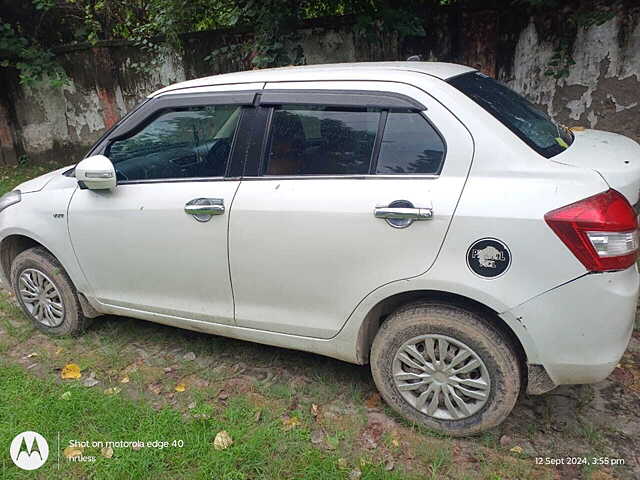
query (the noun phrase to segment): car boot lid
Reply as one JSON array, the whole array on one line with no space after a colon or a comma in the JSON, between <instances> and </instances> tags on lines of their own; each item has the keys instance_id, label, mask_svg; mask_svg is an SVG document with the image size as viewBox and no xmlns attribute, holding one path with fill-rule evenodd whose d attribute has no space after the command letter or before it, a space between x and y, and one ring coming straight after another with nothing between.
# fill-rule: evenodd
<instances>
[{"instance_id":1,"label":"car boot lid","mask_svg":"<svg viewBox=\"0 0 640 480\"><path fill-rule=\"evenodd\" d=\"M599 173L609 186L623 194L632 206L638 202L640 194L640 144L622 135L601 131L588 129L574 132L575 139L568 149L554 157L552 161L563 164L591 169Z\"/></svg>"}]
</instances>

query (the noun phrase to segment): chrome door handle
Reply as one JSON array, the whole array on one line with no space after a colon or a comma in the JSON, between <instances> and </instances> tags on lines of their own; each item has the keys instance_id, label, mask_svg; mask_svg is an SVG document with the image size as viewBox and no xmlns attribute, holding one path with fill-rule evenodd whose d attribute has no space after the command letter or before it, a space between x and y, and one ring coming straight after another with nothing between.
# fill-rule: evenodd
<instances>
[{"instance_id":1,"label":"chrome door handle","mask_svg":"<svg viewBox=\"0 0 640 480\"><path fill-rule=\"evenodd\" d=\"M185 204L184 211L188 214L193 216L197 220L201 222L205 222L211 219L212 216L217 215L221 215L225 213L224 199L218 198L198 198L192 200Z\"/></svg>"},{"instance_id":2,"label":"chrome door handle","mask_svg":"<svg viewBox=\"0 0 640 480\"><path fill-rule=\"evenodd\" d=\"M414 208L392 207L376 207L374 210L374 215L376 218L389 219L412 220L428 220L433 218L433 212L432 208Z\"/></svg>"}]
</instances>

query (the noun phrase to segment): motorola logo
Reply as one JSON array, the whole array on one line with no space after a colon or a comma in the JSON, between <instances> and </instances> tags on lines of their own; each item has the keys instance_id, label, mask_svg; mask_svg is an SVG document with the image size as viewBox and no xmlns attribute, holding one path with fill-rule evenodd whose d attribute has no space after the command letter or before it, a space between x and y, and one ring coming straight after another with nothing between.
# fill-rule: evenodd
<instances>
[{"instance_id":1,"label":"motorola logo","mask_svg":"<svg viewBox=\"0 0 640 480\"><path fill-rule=\"evenodd\" d=\"M40 468L47 460L49 453L49 447L45 438L37 432L30 431L26 431L17 435L12 441L10 447L10 456L15 465L24 470L34 470Z\"/></svg>"}]
</instances>

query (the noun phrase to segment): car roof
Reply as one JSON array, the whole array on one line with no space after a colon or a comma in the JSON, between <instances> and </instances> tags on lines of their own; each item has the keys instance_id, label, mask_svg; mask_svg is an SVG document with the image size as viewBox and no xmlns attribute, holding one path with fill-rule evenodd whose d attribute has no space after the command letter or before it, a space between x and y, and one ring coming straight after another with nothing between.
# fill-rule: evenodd
<instances>
[{"instance_id":1,"label":"car roof","mask_svg":"<svg viewBox=\"0 0 640 480\"><path fill-rule=\"evenodd\" d=\"M186 89L228 84L251 83L260 83L280 81L286 81L291 77L295 77L295 81L331 80L331 76L341 77L336 79L344 79L343 74L348 73L362 75L362 79L376 80L376 73L405 72L414 72L426 74L444 80L465 73L475 71L472 67L457 64L440 62L399 61L395 62L370 62L323 64L253 70L216 75L180 82L163 88L152 93L149 97Z\"/></svg>"}]
</instances>

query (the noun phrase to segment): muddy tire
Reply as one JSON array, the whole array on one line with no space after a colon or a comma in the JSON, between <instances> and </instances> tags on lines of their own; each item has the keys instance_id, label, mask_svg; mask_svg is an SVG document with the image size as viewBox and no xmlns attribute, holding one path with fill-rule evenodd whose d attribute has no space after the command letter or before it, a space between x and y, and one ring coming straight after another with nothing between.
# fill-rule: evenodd
<instances>
[{"instance_id":1,"label":"muddy tire","mask_svg":"<svg viewBox=\"0 0 640 480\"><path fill-rule=\"evenodd\" d=\"M508 337L479 315L456 306L437 303L419 303L400 308L386 319L375 337L371 352L371 368L374 380L384 400L396 411L409 420L433 430L453 436L461 436L477 434L497 426L509 415L517 400L521 385L521 369L519 359Z\"/></svg>"},{"instance_id":2,"label":"muddy tire","mask_svg":"<svg viewBox=\"0 0 640 480\"><path fill-rule=\"evenodd\" d=\"M56 258L43 248L35 247L19 253L12 263L10 276L11 284L22 310L38 329L48 334L58 336L80 334L90 325L90 320L84 316L77 295L75 288L67 274Z\"/></svg>"}]
</instances>

